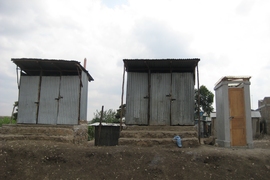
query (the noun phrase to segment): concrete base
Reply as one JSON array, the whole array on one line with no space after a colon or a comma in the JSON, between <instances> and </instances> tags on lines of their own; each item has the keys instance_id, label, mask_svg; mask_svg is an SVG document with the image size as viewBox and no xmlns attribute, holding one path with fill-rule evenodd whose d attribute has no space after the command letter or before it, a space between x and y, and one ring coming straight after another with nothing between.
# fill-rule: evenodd
<instances>
[{"instance_id":1,"label":"concrete base","mask_svg":"<svg viewBox=\"0 0 270 180\"><path fill-rule=\"evenodd\" d=\"M248 143L247 146L247 148L251 149L255 148L254 147L253 141L252 143Z\"/></svg>"},{"instance_id":2,"label":"concrete base","mask_svg":"<svg viewBox=\"0 0 270 180\"><path fill-rule=\"evenodd\" d=\"M223 147L231 147L230 141L227 141L216 139L216 144L217 142L218 146Z\"/></svg>"},{"instance_id":3,"label":"concrete base","mask_svg":"<svg viewBox=\"0 0 270 180\"><path fill-rule=\"evenodd\" d=\"M87 143L88 139L88 128L87 124L77 125L54 125L20 124L13 124L9 125L3 125L0 129L0 140L46 140L62 142L70 142L76 144L82 144Z\"/></svg>"},{"instance_id":4,"label":"concrete base","mask_svg":"<svg viewBox=\"0 0 270 180\"><path fill-rule=\"evenodd\" d=\"M232 148L230 147L234 148L232 147L242 148L246 148L250 149L254 148L253 142L251 143L247 143L247 146L231 146L231 145L230 141L227 141L216 139L216 144L219 144L217 145L221 147Z\"/></svg>"}]
</instances>

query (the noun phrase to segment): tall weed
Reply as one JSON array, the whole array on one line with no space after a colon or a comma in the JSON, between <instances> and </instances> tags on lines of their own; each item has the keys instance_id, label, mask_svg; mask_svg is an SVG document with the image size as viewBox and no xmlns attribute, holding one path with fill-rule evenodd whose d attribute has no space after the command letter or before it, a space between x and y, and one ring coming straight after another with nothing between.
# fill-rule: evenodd
<instances>
[{"instance_id":1,"label":"tall weed","mask_svg":"<svg viewBox=\"0 0 270 180\"><path fill-rule=\"evenodd\" d=\"M2 124L10 124L10 117L6 116L1 116L0 119L0 127L2 127ZM16 121L13 119L11 122L11 124L16 124Z\"/></svg>"}]
</instances>

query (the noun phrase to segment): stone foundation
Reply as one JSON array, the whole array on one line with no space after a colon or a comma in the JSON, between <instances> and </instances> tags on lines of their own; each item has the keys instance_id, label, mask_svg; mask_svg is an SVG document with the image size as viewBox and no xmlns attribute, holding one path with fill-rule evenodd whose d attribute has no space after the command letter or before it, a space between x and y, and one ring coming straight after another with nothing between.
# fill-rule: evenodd
<instances>
[{"instance_id":1,"label":"stone foundation","mask_svg":"<svg viewBox=\"0 0 270 180\"><path fill-rule=\"evenodd\" d=\"M46 140L62 142L68 142L76 144L82 144L87 143L88 139L88 128L87 124L75 125L47 125L25 124L13 124L9 125L3 125L0 129L0 140Z\"/></svg>"}]
</instances>

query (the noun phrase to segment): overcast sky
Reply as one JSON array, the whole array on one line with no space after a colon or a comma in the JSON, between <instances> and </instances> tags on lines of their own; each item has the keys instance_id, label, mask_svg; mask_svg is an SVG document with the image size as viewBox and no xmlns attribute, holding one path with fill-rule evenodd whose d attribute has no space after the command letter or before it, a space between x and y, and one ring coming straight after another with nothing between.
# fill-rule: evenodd
<instances>
[{"instance_id":1,"label":"overcast sky","mask_svg":"<svg viewBox=\"0 0 270 180\"><path fill-rule=\"evenodd\" d=\"M31 58L77 60L83 63L83 59L87 58L87 69L95 80L89 83L88 120L91 120L96 109L100 110L102 105L107 109L117 109L121 102L121 91L123 67L123 59L184 58L200 58L199 66L200 84L205 86L214 93L215 83L223 76L234 75L232 76L246 75L251 76L251 105L253 109L257 108L258 100L270 95L270 0L159 0L45 0L0 0L0 97L0 115L10 115L14 101L18 100L18 90L16 82L16 66L11 62L11 58Z\"/></svg>"}]
</instances>

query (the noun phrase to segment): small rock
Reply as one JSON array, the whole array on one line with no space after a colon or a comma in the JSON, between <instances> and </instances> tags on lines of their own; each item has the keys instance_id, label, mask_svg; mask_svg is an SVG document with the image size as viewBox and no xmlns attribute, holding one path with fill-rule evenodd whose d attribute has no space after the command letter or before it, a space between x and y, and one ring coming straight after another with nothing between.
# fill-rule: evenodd
<instances>
[{"instance_id":1,"label":"small rock","mask_svg":"<svg viewBox=\"0 0 270 180\"><path fill-rule=\"evenodd\" d=\"M215 145L215 138L212 136L210 136L210 137L205 140L204 139L204 144L211 145Z\"/></svg>"}]
</instances>

